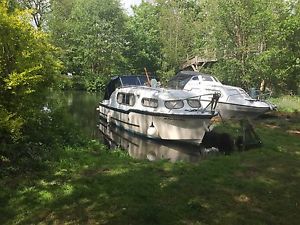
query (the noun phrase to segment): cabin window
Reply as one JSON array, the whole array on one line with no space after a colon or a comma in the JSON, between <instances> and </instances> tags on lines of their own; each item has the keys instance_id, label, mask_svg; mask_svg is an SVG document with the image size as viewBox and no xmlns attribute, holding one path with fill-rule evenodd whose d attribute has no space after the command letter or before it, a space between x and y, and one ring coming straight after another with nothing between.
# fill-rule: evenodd
<instances>
[{"instance_id":1,"label":"cabin window","mask_svg":"<svg viewBox=\"0 0 300 225\"><path fill-rule=\"evenodd\" d=\"M168 100L170 101L165 101L165 107L169 109L179 109L183 107L184 105L183 101L181 100Z\"/></svg>"},{"instance_id":2,"label":"cabin window","mask_svg":"<svg viewBox=\"0 0 300 225\"><path fill-rule=\"evenodd\" d=\"M187 102L190 107L195 108L200 108L201 106L201 104L199 100L197 99L188 99Z\"/></svg>"},{"instance_id":3,"label":"cabin window","mask_svg":"<svg viewBox=\"0 0 300 225\"><path fill-rule=\"evenodd\" d=\"M118 93L117 98L117 102L120 104L132 106L135 104L135 98L134 94L130 93Z\"/></svg>"},{"instance_id":4,"label":"cabin window","mask_svg":"<svg viewBox=\"0 0 300 225\"><path fill-rule=\"evenodd\" d=\"M157 108L158 106L158 101L157 99L149 98L143 98L141 102L142 102L142 105L146 107Z\"/></svg>"},{"instance_id":5,"label":"cabin window","mask_svg":"<svg viewBox=\"0 0 300 225\"><path fill-rule=\"evenodd\" d=\"M213 80L211 76L203 75L202 76L202 80L205 81L213 81Z\"/></svg>"},{"instance_id":6,"label":"cabin window","mask_svg":"<svg viewBox=\"0 0 300 225\"><path fill-rule=\"evenodd\" d=\"M194 80L199 80L198 76L195 76L191 79Z\"/></svg>"},{"instance_id":7,"label":"cabin window","mask_svg":"<svg viewBox=\"0 0 300 225\"><path fill-rule=\"evenodd\" d=\"M240 96L241 95L238 90L234 89L227 89L225 90L226 92L229 96Z\"/></svg>"}]
</instances>

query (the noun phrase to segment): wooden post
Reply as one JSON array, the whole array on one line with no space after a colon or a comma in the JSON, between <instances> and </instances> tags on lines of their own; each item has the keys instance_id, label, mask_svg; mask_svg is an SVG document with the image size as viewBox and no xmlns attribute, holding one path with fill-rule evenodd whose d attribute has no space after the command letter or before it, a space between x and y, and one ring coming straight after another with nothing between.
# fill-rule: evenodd
<instances>
[{"instance_id":1,"label":"wooden post","mask_svg":"<svg viewBox=\"0 0 300 225\"><path fill-rule=\"evenodd\" d=\"M147 79L148 85L151 86L150 78L149 77L146 67L144 67L144 69Z\"/></svg>"}]
</instances>

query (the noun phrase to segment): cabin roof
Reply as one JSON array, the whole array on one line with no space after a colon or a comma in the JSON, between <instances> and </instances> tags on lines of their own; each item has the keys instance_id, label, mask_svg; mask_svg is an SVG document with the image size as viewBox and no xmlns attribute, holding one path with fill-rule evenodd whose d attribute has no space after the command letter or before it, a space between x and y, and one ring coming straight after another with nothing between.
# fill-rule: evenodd
<instances>
[{"instance_id":1,"label":"cabin roof","mask_svg":"<svg viewBox=\"0 0 300 225\"><path fill-rule=\"evenodd\" d=\"M167 85L168 88L177 89L184 89L185 86L189 81L192 77L197 76L202 76L203 81L215 81L215 79L218 83L218 80L216 79L211 75L202 73L195 71L179 71L175 76L171 78Z\"/></svg>"}]
</instances>

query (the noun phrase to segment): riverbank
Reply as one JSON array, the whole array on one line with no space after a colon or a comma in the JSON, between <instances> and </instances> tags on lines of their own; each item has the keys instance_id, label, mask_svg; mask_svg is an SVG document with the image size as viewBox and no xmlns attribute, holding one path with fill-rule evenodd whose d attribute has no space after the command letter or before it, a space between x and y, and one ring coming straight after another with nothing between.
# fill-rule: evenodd
<instances>
[{"instance_id":1,"label":"riverbank","mask_svg":"<svg viewBox=\"0 0 300 225\"><path fill-rule=\"evenodd\" d=\"M243 152L235 152L227 156L223 155L211 157L196 164L190 164L182 162L173 164L167 161L150 162L131 159L126 152L119 150L112 152L107 150L105 146L95 141L89 142L86 147L70 148L65 148L56 162L48 162L48 169L44 171L26 172L13 176L8 176L0 180L0 224L7 224L165 224L252 224L298 224L300 217L299 213L300 195L299 189L300 179L299 175L300 143L298 134L287 132L287 128L300 129L300 120L298 114L289 114L289 118L284 120L272 117L257 121L255 125L258 133L263 141L263 147Z\"/></svg>"}]
</instances>

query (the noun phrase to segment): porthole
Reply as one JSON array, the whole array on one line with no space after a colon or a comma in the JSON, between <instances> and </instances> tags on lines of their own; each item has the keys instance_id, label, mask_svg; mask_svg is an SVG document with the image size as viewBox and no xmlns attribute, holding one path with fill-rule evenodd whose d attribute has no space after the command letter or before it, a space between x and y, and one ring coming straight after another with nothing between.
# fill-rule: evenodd
<instances>
[{"instance_id":1,"label":"porthole","mask_svg":"<svg viewBox=\"0 0 300 225\"><path fill-rule=\"evenodd\" d=\"M170 101L165 101L165 107L169 109L179 109L183 107L184 105L183 101L181 100L168 100Z\"/></svg>"},{"instance_id":2,"label":"porthole","mask_svg":"<svg viewBox=\"0 0 300 225\"><path fill-rule=\"evenodd\" d=\"M130 93L120 93L122 92L118 93L117 98L117 102L120 104L132 106L135 104L135 98L134 94Z\"/></svg>"},{"instance_id":3,"label":"porthole","mask_svg":"<svg viewBox=\"0 0 300 225\"><path fill-rule=\"evenodd\" d=\"M199 100L197 99L188 99L187 102L190 107L195 108L200 108L201 106L201 104Z\"/></svg>"},{"instance_id":4,"label":"porthole","mask_svg":"<svg viewBox=\"0 0 300 225\"><path fill-rule=\"evenodd\" d=\"M141 102L142 102L142 105L146 107L157 108L158 106L158 101L157 99L149 98L143 98Z\"/></svg>"}]
</instances>

